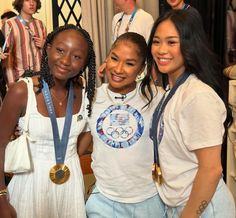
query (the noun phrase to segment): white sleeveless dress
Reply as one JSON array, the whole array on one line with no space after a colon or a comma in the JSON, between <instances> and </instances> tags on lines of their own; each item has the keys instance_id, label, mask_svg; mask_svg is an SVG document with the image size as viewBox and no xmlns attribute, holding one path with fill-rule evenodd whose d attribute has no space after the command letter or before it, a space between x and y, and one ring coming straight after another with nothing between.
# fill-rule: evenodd
<instances>
[{"instance_id":1,"label":"white sleeveless dress","mask_svg":"<svg viewBox=\"0 0 236 218\"><path fill-rule=\"evenodd\" d=\"M27 106L30 112L29 119L29 135L31 139L29 148L32 157L33 169L31 173L27 173L14 175L8 187L9 192L10 202L16 210L18 218L85 218L84 187L83 178L79 158L77 154L77 148L76 144L78 135L83 131L86 121L86 109L84 101L78 114L73 115L68 145L65 159L65 163L70 170L70 177L68 181L63 184L57 185L52 182L49 177L49 170L56 164L55 159L54 145L53 136L50 118L42 116L37 110L37 105L35 95L33 91L28 89L32 104ZM60 138L62 134L64 122L64 117L62 118L57 118L59 132ZM20 118L19 125L23 126L24 121L24 117ZM85 99L85 95L83 92L83 99Z\"/></svg>"}]
</instances>

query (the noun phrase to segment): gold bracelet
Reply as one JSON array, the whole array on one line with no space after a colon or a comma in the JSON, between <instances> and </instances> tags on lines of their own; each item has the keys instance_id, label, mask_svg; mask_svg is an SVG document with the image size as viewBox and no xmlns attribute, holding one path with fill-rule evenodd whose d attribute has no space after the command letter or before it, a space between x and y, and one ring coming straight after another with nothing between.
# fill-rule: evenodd
<instances>
[{"instance_id":1,"label":"gold bracelet","mask_svg":"<svg viewBox=\"0 0 236 218\"><path fill-rule=\"evenodd\" d=\"M0 190L0 196L7 195L8 195L7 187L6 189Z\"/></svg>"}]
</instances>

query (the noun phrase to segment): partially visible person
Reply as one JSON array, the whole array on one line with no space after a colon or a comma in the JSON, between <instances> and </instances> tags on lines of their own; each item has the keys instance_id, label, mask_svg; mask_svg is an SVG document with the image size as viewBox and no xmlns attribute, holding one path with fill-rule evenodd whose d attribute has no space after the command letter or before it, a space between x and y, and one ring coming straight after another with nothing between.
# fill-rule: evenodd
<instances>
[{"instance_id":1,"label":"partially visible person","mask_svg":"<svg viewBox=\"0 0 236 218\"><path fill-rule=\"evenodd\" d=\"M12 11L8 11L4 12L1 16L1 18L2 26L3 26L6 20L16 16L18 15L14 12Z\"/></svg>"},{"instance_id":2,"label":"partially visible person","mask_svg":"<svg viewBox=\"0 0 236 218\"><path fill-rule=\"evenodd\" d=\"M168 81L167 90L165 96L157 107L154 114L150 134L154 143L155 156L154 163L158 166L162 176L162 180L158 181L157 186L159 194L166 205L166 209L167 217L178 218L207 218L211 217L218 218L235 218L235 204L232 195L224 182L222 177L221 154L222 143L225 131L231 120L228 105L221 86L223 76L216 58L209 48L206 35L198 16L194 13L188 10L171 10L157 19L152 29L148 46L148 52L147 56L148 68L147 74L143 81L150 80L152 65L155 64L157 72L167 75Z\"/></svg>"},{"instance_id":3,"label":"partially visible person","mask_svg":"<svg viewBox=\"0 0 236 218\"><path fill-rule=\"evenodd\" d=\"M160 101L163 91L149 84L145 90L140 89L140 82L136 82L136 77L144 70L146 59L146 52L147 46L144 37L134 32L128 32L119 36L114 43L107 58L106 73L108 84L104 83L101 87L98 88L96 93L91 116L88 120L89 127L93 140L92 162L91 166L96 179L95 187L86 203L87 216L90 218L102 217L106 218L117 217L117 218L130 217L141 218L146 217L151 218L164 217L164 207L157 191L155 184L152 179L152 161L153 153L152 142L149 138L149 132L150 116L153 112L156 104ZM149 107L145 107L152 97L153 100ZM153 95L149 93L151 88Z\"/></svg>"},{"instance_id":4,"label":"partially visible person","mask_svg":"<svg viewBox=\"0 0 236 218\"><path fill-rule=\"evenodd\" d=\"M25 70L29 69L35 72L40 71L40 65L41 55L47 33L46 32L46 28L42 21L35 18L33 16L41 7L41 0L14 0L13 5L14 9L18 11L19 15L6 21L3 27L3 32L6 38L7 34L11 34L7 41L7 47L10 55L6 60L6 71L7 81L8 85L15 82L21 77Z\"/></svg>"},{"instance_id":5,"label":"partially visible person","mask_svg":"<svg viewBox=\"0 0 236 218\"><path fill-rule=\"evenodd\" d=\"M86 121L86 117L91 115L91 106L93 99L95 88L95 77L96 75L95 56L92 42L89 35L86 31L71 24L56 28L54 31L47 36L42 55L41 70L39 76L28 77L15 83L10 87L4 100L0 116L0 211L0 218L14 217L23 218L62 218L86 218L84 195L84 186L83 177L77 152L77 140L78 136L84 129ZM29 148L32 164L32 170L27 173L15 174L7 187L4 181L4 160L5 148L14 129L19 120L21 129L24 125L26 111L29 115ZM86 69L87 81L81 77ZM31 105L27 104L30 98Z\"/></svg>"},{"instance_id":6,"label":"partially visible person","mask_svg":"<svg viewBox=\"0 0 236 218\"><path fill-rule=\"evenodd\" d=\"M200 22L202 22L202 19L200 13L193 7L189 4L186 4L184 0L166 0L166 1L171 8L171 9L176 10L180 9L185 10L189 10L196 14L199 18ZM166 82L166 77L162 77L162 75L161 74L157 74L155 69L153 69L152 79L153 79L154 84L158 85L165 84Z\"/></svg>"},{"instance_id":7,"label":"partially visible person","mask_svg":"<svg viewBox=\"0 0 236 218\"><path fill-rule=\"evenodd\" d=\"M236 0L230 0L229 3L226 13L226 48L225 63L227 67L236 63Z\"/></svg>"},{"instance_id":8,"label":"partially visible person","mask_svg":"<svg viewBox=\"0 0 236 218\"><path fill-rule=\"evenodd\" d=\"M196 9L189 4L186 4L184 0L166 0L167 2L173 10L179 10L177 9L188 10L192 12L190 13L194 13L198 18L200 22L202 22L202 18L200 14L197 9Z\"/></svg>"},{"instance_id":9,"label":"partially visible person","mask_svg":"<svg viewBox=\"0 0 236 218\"><path fill-rule=\"evenodd\" d=\"M146 42L148 41L151 29L154 21L152 16L148 13L142 9L137 6L136 0L113 0L113 1L116 6L121 11L118 13L114 15L112 22L112 42L114 42L120 35L125 33L128 32L135 32L141 35L145 38ZM98 75L102 77L103 77L103 72L105 68L106 64L106 59L103 64L99 67L98 71Z\"/></svg>"},{"instance_id":10,"label":"partially visible person","mask_svg":"<svg viewBox=\"0 0 236 218\"><path fill-rule=\"evenodd\" d=\"M191 5L185 3L184 0L166 0L169 5L172 9L186 9L192 6L189 6Z\"/></svg>"},{"instance_id":11,"label":"partially visible person","mask_svg":"<svg viewBox=\"0 0 236 218\"><path fill-rule=\"evenodd\" d=\"M180 10L180 9L184 10L188 10L195 14L195 16L197 16L200 22L202 22L202 18L200 14L197 9L196 9L189 4L185 3L185 1L183 0L166 0L170 7L174 10Z\"/></svg>"},{"instance_id":12,"label":"partially visible person","mask_svg":"<svg viewBox=\"0 0 236 218\"><path fill-rule=\"evenodd\" d=\"M142 9L137 7L136 0L113 0L113 1L120 11L120 12L116 14L113 18L112 23L112 37L113 42L122 34L126 32L134 32L138 33L144 37L146 41L147 42L149 38L150 32L154 21L152 16L148 13Z\"/></svg>"},{"instance_id":13,"label":"partially visible person","mask_svg":"<svg viewBox=\"0 0 236 218\"><path fill-rule=\"evenodd\" d=\"M6 93L6 80L4 70L2 65L2 61L8 57L9 53L2 51L3 46L5 41L5 38L1 30L0 31L0 107L1 109L2 101ZM1 21L3 26L6 20L11 18L17 15L12 11L6 11L8 12L4 12L1 16Z\"/></svg>"}]
</instances>

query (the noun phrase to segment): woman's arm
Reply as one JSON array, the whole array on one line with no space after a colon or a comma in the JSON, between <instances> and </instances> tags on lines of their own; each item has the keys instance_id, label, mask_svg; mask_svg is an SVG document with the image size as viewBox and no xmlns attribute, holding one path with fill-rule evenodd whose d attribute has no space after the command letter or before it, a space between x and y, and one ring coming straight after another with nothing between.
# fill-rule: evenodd
<instances>
[{"instance_id":1,"label":"woman's arm","mask_svg":"<svg viewBox=\"0 0 236 218\"><path fill-rule=\"evenodd\" d=\"M24 82L20 82L11 86L8 91L4 99L1 111L0 112L0 191L6 189L4 177L4 164L5 148L10 139L11 136L15 129L15 127L20 117L24 115L25 113L27 101L27 86ZM6 195L0 195L0 217L16 217L15 212L13 208L9 203Z\"/></svg>"},{"instance_id":2,"label":"woman's arm","mask_svg":"<svg viewBox=\"0 0 236 218\"><path fill-rule=\"evenodd\" d=\"M181 218L195 218L199 217L203 212L212 198L216 190L217 186L222 174L221 157L221 145L217 145L217 146L200 149L194 151L197 157L199 164L198 170L195 178L190 196L184 209L182 213Z\"/></svg>"},{"instance_id":3,"label":"woman's arm","mask_svg":"<svg viewBox=\"0 0 236 218\"><path fill-rule=\"evenodd\" d=\"M78 136L77 145L77 152L79 156L83 155L84 154L89 150L92 151L92 147L93 143L91 132L83 132Z\"/></svg>"}]
</instances>

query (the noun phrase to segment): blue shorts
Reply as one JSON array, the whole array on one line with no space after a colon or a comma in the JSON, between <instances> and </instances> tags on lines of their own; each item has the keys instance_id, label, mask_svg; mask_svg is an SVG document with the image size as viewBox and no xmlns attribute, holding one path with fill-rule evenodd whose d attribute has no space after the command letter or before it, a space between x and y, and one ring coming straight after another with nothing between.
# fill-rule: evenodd
<instances>
[{"instance_id":1,"label":"blue shorts","mask_svg":"<svg viewBox=\"0 0 236 218\"><path fill-rule=\"evenodd\" d=\"M201 215L200 218L235 218L235 203L233 197L225 183L224 184L223 179L221 179L219 183L216 191L208 205L204 211ZM184 208L184 206L174 207L170 207L166 206L165 211L166 216L169 218L179 218Z\"/></svg>"},{"instance_id":2,"label":"blue shorts","mask_svg":"<svg viewBox=\"0 0 236 218\"><path fill-rule=\"evenodd\" d=\"M95 188L86 203L86 209L87 217L90 218L161 218L165 217L164 212L165 208L163 203L158 194L141 202L137 203L123 203L114 201L109 199L100 193L97 188Z\"/></svg>"}]
</instances>

